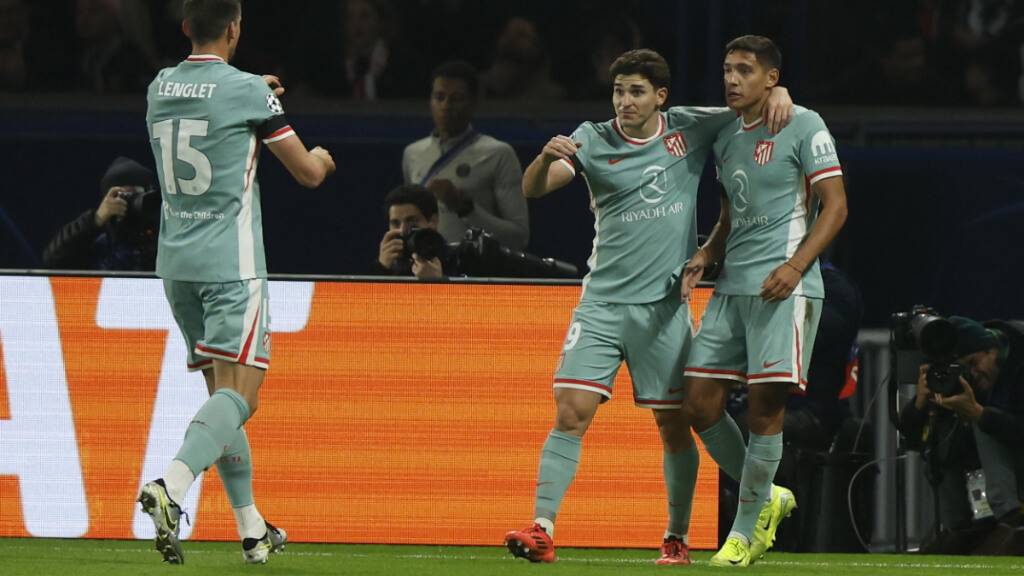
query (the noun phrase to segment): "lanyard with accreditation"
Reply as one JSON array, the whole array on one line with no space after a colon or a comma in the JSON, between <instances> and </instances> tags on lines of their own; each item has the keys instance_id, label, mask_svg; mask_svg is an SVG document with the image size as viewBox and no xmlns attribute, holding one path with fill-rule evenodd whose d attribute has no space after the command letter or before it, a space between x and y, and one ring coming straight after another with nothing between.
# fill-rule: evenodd
<instances>
[{"instance_id":1,"label":"lanyard with accreditation","mask_svg":"<svg viewBox=\"0 0 1024 576\"><path fill-rule=\"evenodd\" d=\"M420 181L420 185L425 186L431 180L459 154L479 139L483 135L475 130L470 130L464 138L457 144L451 148L435 161L428 171Z\"/></svg>"}]
</instances>

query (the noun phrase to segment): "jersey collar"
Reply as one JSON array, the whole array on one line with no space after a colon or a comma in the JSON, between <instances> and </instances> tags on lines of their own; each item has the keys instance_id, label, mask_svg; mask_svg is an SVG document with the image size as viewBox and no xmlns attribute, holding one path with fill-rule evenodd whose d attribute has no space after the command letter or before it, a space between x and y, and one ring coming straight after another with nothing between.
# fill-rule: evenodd
<instances>
[{"instance_id":1,"label":"jersey collar","mask_svg":"<svg viewBox=\"0 0 1024 576\"><path fill-rule=\"evenodd\" d=\"M619 125L617 117L613 119L612 122L613 127L619 136L628 143L636 145L641 145L652 141L662 136L665 131L665 122L663 114L659 112L658 114L659 122L659 128L654 135L645 139L637 139L626 135Z\"/></svg>"},{"instance_id":2,"label":"jersey collar","mask_svg":"<svg viewBox=\"0 0 1024 576\"><path fill-rule=\"evenodd\" d=\"M742 118L742 116L740 117L741 121L742 129L745 131L749 131L754 129L762 125L764 121L762 117L753 123L748 125Z\"/></svg>"},{"instance_id":3,"label":"jersey collar","mask_svg":"<svg viewBox=\"0 0 1024 576\"><path fill-rule=\"evenodd\" d=\"M199 55L191 55L185 60L188 62L225 62L222 58L216 55L208 54L203 54Z\"/></svg>"}]
</instances>

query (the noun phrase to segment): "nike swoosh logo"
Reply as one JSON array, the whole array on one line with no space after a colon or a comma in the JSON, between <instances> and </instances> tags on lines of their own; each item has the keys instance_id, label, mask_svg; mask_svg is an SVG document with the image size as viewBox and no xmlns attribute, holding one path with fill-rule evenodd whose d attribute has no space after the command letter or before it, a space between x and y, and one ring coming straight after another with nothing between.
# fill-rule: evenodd
<instances>
[{"instance_id":1,"label":"nike swoosh logo","mask_svg":"<svg viewBox=\"0 0 1024 576\"><path fill-rule=\"evenodd\" d=\"M730 564L734 565L738 565L742 563L742 560L729 560Z\"/></svg>"},{"instance_id":2,"label":"nike swoosh logo","mask_svg":"<svg viewBox=\"0 0 1024 576\"><path fill-rule=\"evenodd\" d=\"M739 501L743 503L753 503L757 501L757 499L756 498L751 500L746 500L742 498L740 498Z\"/></svg>"},{"instance_id":3,"label":"nike swoosh logo","mask_svg":"<svg viewBox=\"0 0 1024 576\"><path fill-rule=\"evenodd\" d=\"M770 527L773 516L774 515L770 514L763 527L766 530L770 530Z\"/></svg>"},{"instance_id":4,"label":"nike swoosh logo","mask_svg":"<svg viewBox=\"0 0 1024 576\"><path fill-rule=\"evenodd\" d=\"M722 161L723 165L728 162L731 157L731 154L730 156L726 156Z\"/></svg>"},{"instance_id":5,"label":"nike swoosh logo","mask_svg":"<svg viewBox=\"0 0 1024 576\"><path fill-rule=\"evenodd\" d=\"M552 482L538 482L537 484L538 488L539 486L552 484Z\"/></svg>"},{"instance_id":6,"label":"nike swoosh logo","mask_svg":"<svg viewBox=\"0 0 1024 576\"><path fill-rule=\"evenodd\" d=\"M669 394L675 394L680 392L684 389L682 388L676 388L678 389L669 388L668 391Z\"/></svg>"},{"instance_id":7,"label":"nike swoosh logo","mask_svg":"<svg viewBox=\"0 0 1024 576\"><path fill-rule=\"evenodd\" d=\"M779 360L771 363L763 362L763 368L767 369L772 367L780 363L783 360Z\"/></svg>"},{"instance_id":8,"label":"nike swoosh logo","mask_svg":"<svg viewBox=\"0 0 1024 576\"><path fill-rule=\"evenodd\" d=\"M610 159L608 162L609 165L614 165L620 162L626 158L624 157L622 158L614 159Z\"/></svg>"},{"instance_id":9,"label":"nike swoosh logo","mask_svg":"<svg viewBox=\"0 0 1024 576\"><path fill-rule=\"evenodd\" d=\"M680 505L674 503L670 501L669 504L670 507L672 508L680 506Z\"/></svg>"}]
</instances>

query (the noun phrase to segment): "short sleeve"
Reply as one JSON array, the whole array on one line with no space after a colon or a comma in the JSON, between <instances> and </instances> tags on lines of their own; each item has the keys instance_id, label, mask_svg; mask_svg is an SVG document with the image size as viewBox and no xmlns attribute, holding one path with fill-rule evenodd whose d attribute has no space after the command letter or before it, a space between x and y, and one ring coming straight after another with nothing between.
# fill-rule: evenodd
<instances>
[{"instance_id":1,"label":"short sleeve","mask_svg":"<svg viewBox=\"0 0 1024 576\"><path fill-rule=\"evenodd\" d=\"M245 99L249 107L246 114L252 124L256 125L258 135L263 143L277 142L294 134L292 129L284 114L284 108L277 96L261 77L253 76L247 85L247 89L251 91L251 96Z\"/></svg>"},{"instance_id":2,"label":"short sleeve","mask_svg":"<svg viewBox=\"0 0 1024 576\"><path fill-rule=\"evenodd\" d=\"M824 122L818 114L813 112L808 112L802 115L807 119L801 118L801 139L799 151L801 163L811 185L823 179L843 175L837 152L835 141Z\"/></svg>"},{"instance_id":3,"label":"short sleeve","mask_svg":"<svg viewBox=\"0 0 1024 576\"><path fill-rule=\"evenodd\" d=\"M575 155L559 160L576 175L584 171L589 158L589 153L590 131L586 129L586 124L580 125L569 137L574 142L582 144Z\"/></svg>"}]
</instances>

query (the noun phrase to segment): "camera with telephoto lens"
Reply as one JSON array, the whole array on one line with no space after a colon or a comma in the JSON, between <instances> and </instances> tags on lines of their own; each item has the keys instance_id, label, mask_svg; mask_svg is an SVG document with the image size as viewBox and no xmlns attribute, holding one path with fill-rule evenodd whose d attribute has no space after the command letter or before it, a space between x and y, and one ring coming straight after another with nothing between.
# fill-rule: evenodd
<instances>
[{"instance_id":1,"label":"camera with telephoto lens","mask_svg":"<svg viewBox=\"0 0 1024 576\"><path fill-rule=\"evenodd\" d=\"M429 228L409 227L400 237L404 244L401 259L412 259L414 253L424 260L430 260L441 257L447 251L447 243L443 236L434 229Z\"/></svg>"},{"instance_id":2,"label":"camera with telephoto lens","mask_svg":"<svg viewBox=\"0 0 1024 576\"><path fill-rule=\"evenodd\" d=\"M962 392L963 388L959 380L964 373L961 365L957 363L955 352L956 346L956 329L949 320L941 316L933 309L917 304L909 313L903 312L892 315L891 340L894 350L913 351L921 352L922 363L931 365L926 377L928 386L933 393L945 396L957 395Z\"/></svg>"},{"instance_id":3,"label":"camera with telephoto lens","mask_svg":"<svg viewBox=\"0 0 1024 576\"><path fill-rule=\"evenodd\" d=\"M490 234L478 228L472 228L466 231L464 239L452 247L455 266L459 273L467 276L505 278L528 278L565 279L578 278L578 271L575 265L551 258L542 258L535 255L506 247Z\"/></svg>"},{"instance_id":4,"label":"camera with telephoto lens","mask_svg":"<svg viewBox=\"0 0 1024 576\"><path fill-rule=\"evenodd\" d=\"M572 264L550 258L543 258L524 252L507 248L490 234L478 228L469 228L460 242L449 243L435 229L412 227L399 236L404 244L400 259L411 260L414 253L424 260L439 258L445 269L469 277L517 278L578 278L577 268Z\"/></svg>"}]
</instances>

